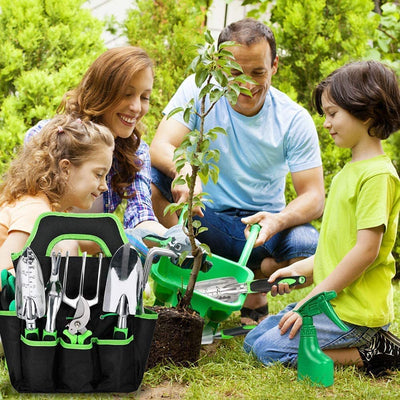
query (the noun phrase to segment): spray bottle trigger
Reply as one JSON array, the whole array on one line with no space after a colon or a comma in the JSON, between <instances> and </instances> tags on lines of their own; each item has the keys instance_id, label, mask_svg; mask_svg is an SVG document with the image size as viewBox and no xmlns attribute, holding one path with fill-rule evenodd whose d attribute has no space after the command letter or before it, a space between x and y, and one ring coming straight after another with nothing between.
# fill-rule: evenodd
<instances>
[{"instance_id":1,"label":"spray bottle trigger","mask_svg":"<svg viewBox=\"0 0 400 400\"><path fill-rule=\"evenodd\" d=\"M335 323L338 327L344 331L349 331L349 329L340 319L337 315L332 306L330 302L330 300L336 297L337 295L335 291L324 292L325 296L324 296L326 300L320 303L321 309L322 312L329 317L331 321Z\"/></svg>"}]
</instances>

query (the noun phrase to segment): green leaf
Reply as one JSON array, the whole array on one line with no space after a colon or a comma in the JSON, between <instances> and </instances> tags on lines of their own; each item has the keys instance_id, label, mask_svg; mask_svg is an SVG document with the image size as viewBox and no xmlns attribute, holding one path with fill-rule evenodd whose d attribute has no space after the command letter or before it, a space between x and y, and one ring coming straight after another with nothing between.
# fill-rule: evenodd
<instances>
[{"instance_id":1,"label":"green leaf","mask_svg":"<svg viewBox=\"0 0 400 400\"><path fill-rule=\"evenodd\" d=\"M214 38L212 36L210 31L208 30L206 30L205 35L205 39L207 43L212 44L214 43Z\"/></svg>"},{"instance_id":2,"label":"green leaf","mask_svg":"<svg viewBox=\"0 0 400 400\"><path fill-rule=\"evenodd\" d=\"M216 88L212 90L209 95L210 97L210 101L213 103L217 102L224 94L224 91Z\"/></svg>"},{"instance_id":3,"label":"green leaf","mask_svg":"<svg viewBox=\"0 0 400 400\"><path fill-rule=\"evenodd\" d=\"M209 83L211 84L204 85L199 94L199 99L201 99L208 94L213 87L213 84Z\"/></svg>"},{"instance_id":4,"label":"green leaf","mask_svg":"<svg viewBox=\"0 0 400 400\"><path fill-rule=\"evenodd\" d=\"M181 203L179 204L175 203L171 203L167 205L164 210L164 216L168 214L167 213L173 214L178 211L182 209L184 206L185 205Z\"/></svg>"},{"instance_id":5,"label":"green leaf","mask_svg":"<svg viewBox=\"0 0 400 400\"><path fill-rule=\"evenodd\" d=\"M185 110L183 116L184 121L187 123L189 123L191 114L191 110L192 109L188 108L186 109Z\"/></svg>"},{"instance_id":6,"label":"green leaf","mask_svg":"<svg viewBox=\"0 0 400 400\"><path fill-rule=\"evenodd\" d=\"M240 93L244 94L248 96L252 97L252 94L250 90L249 89L242 86L240 86Z\"/></svg>"},{"instance_id":7,"label":"green leaf","mask_svg":"<svg viewBox=\"0 0 400 400\"><path fill-rule=\"evenodd\" d=\"M209 246L204 243L201 243L199 247L207 254L211 256L211 251L209 247Z\"/></svg>"},{"instance_id":8,"label":"green leaf","mask_svg":"<svg viewBox=\"0 0 400 400\"><path fill-rule=\"evenodd\" d=\"M223 87L227 86L228 82L228 79L224 73L219 69L214 71L213 70L212 74L218 83Z\"/></svg>"},{"instance_id":9,"label":"green leaf","mask_svg":"<svg viewBox=\"0 0 400 400\"><path fill-rule=\"evenodd\" d=\"M182 159L182 158L180 159L175 161L175 167L177 172L179 173L186 164L186 159Z\"/></svg>"},{"instance_id":10,"label":"green leaf","mask_svg":"<svg viewBox=\"0 0 400 400\"><path fill-rule=\"evenodd\" d=\"M190 64L188 69L191 71L195 72L198 65L200 61L200 56L196 56L192 61L191 64Z\"/></svg>"},{"instance_id":11,"label":"green leaf","mask_svg":"<svg viewBox=\"0 0 400 400\"><path fill-rule=\"evenodd\" d=\"M201 221L199 220L194 220L193 223L193 227L197 229L201 227Z\"/></svg>"},{"instance_id":12,"label":"green leaf","mask_svg":"<svg viewBox=\"0 0 400 400\"><path fill-rule=\"evenodd\" d=\"M215 169L210 170L210 175L213 182L215 184L217 183L219 174L219 170L217 166Z\"/></svg>"},{"instance_id":13,"label":"green leaf","mask_svg":"<svg viewBox=\"0 0 400 400\"><path fill-rule=\"evenodd\" d=\"M168 113L167 118L168 119L174 115L180 112L184 111L183 107L178 107L176 108L175 108Z\"/></svg>"},{"instance_id":14,"label":"green leaf","mask_svg":"<svg viewBox=\"0 0 400 400\"><path fill-rule=\"evenodd\" d=\"M219 49L223 49L228 47L237 46L237 43L234 41L225 41L227 42L223 42L219 45Z\"/></svg>"},{"instance_id":15,"label":"green leaf","mask_svg":"<svg viewBox=\"0 0 400 400\"><path fill-rule=\"evenodd\" d=\"M182 265L185 260L190 253L189 251L183 251L180 255L178 260L178 264L181 265Z\"/></svg>"},{"instance_id":16,"label":"green leaf","mask_svg":"<svg viewBox=\"0 0 400 400\"><path fill-rule=\"evenodd\" d=\"M213 132L219 133L217 134L222 134L226 135L227 134L225 129L221 127L218 126L211 129L212 133Z\"/></svg>"},{"instance_id":17,"label":"green leaf","mask_svg":"<svg viewBox=\"0 0 400 400\"><path fill-rule=\"evenodd\" d=\"M208 76L208 71L203 69L198 71L197 71L195 75L195 80L196 86L200 88L204 83L206 80Z\"/></svg>"},{"instance_id":18,"label":"green leaf","mask_svg":"<svg viewBox=\"0 0 400 400\"><path fill-rule=\"evenodd\" d=\"M231 105L235 105L237 101L238 97L238 94L233 91L230 91L226 93L225 96Z\"/></svg>"},{"instance_id":19,"label":"green leaf","mask_svg":"<svg viewBox=\"0 0 400 400\"><path fill-rule=\"evenodd\" d=\"M233 59L233 55L232 52L229 51L224 49L221 49L219 52L219 56L224 57L222 58L226 59L224 58Z\"/></svg>"},{"instance_id":20,"label":"green leaf","mask_svg":"<svg viewBox=\"0 0 400 400\"><path fill-rule=\"evenodd\" d=\"M208 228L206 227L200 227L197 232L197 234L200 234L206 231L208 231Z\"/></svg>"},{"instance_id":21,"label":"green leaf","mask_svg":"<svg viewBox=\"0 0 400 400\"><path fill-rule=\"evenodd\" d=\"M185 182L184 178L180 175L178 176L173 180L172 185L174 187L179 185L183 185L187 183Z\"/></svg>"}]
</instances>

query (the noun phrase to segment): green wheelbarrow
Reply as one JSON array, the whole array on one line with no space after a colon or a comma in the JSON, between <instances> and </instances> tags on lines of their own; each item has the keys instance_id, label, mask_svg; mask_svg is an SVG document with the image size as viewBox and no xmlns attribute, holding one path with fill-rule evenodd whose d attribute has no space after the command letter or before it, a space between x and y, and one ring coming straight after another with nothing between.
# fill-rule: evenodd
<instances>
[{"instance_id":1,"label":"green wheelbarrow","mask_svg":"<svg viewBox=\"0 0 400 400\"><path fill-rule=\"evenodd\" d=\"M184 293L188 284L191 270L189 269L183 269L171 262L166 251L166 255L161 256L158 262L151 266L150 276L153 278L153 291L158 305L176 306L178 302L178 292ZM253 273L246 265L249 258L260 229L260 225L256 224L251 227L250 234L243 249L241 256L238 262L234 262L216 255L207 258L213 265L211 269L207 272L200 271L198 277L197 282L218 278L233 277L239 283L246 283L252 281L254 277ZM207 324L212 326L214 330L218 327L218 324L228 318L233 312L241 309L245 300L247 294L241 293L234 302L226 302L209 296L197 290L195 286L191 303L192 308L200 314L205 320ZM160 251L156 251L158 255Z\"/></svg>"}]
</instances>

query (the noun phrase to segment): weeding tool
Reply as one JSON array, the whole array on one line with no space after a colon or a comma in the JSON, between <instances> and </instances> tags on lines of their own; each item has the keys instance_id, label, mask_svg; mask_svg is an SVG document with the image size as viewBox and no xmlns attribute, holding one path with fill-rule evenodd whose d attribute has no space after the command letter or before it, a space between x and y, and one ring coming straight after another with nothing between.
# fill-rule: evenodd
<instances>
[{"instance_id":1,"label":"weeding tool","mask_svg":"<svg viewBox=\"0 0 400 400\"><path fill-rule=\"evenodd\" d=\"M304 276L293 276L280 278L272 282L268 282L268 279L262 279L254 280L250 282L238 283L234 277L229 277L217 278L196 282L195 286L195 290L207 296L226 302L234 302L239 298L240 294L257 293L266 293L270 291L272 287L279 284L286 283L291 287L305 283L306 279Z\"/></svg>"},{"instance_id":2,"label":"weeding tool","mask_svg":"<svg viewBox=\"0 0 400 400\"><path fill-rule=\"evenodd\" d=\"M57 313L60 307L62 299L62 285L59 279L59 273L61 261L61 253L56 254L53 252L51 256L51 273L48 284L46 285L47 299L47 318L45 328L43 334L43 340L50 341L55 341L57 336L56 329L56 319ZM65 257L68 258L68 251Z\"/></svg>"},{"instance_id":3,"label":"weeding tool","mask_svg":"<svg viewBox=\"0 0 400 400\"><path fill-rule=\"evenodd\" d=\"M243 326L239 326L218 331L214 334L211 328L203 333L202 338L201 345L213 344L214 339L230 339L237 336L245 335L257 325L245 325Z\"/></svg>"},{"instance_id":4,"label":"weeding tool","mask_svg":"<svg viewBox=\"0 0 400 400\"><path fill-rule=\"evenodd\" d=\"M110 261L105 290L103 304L103 312L110 312L118 314L118 321L117 325L114 329L114 339L124 339L128 337L127 318L128 315L135 315L138 304L138 297L142 291L143 279L143 269L142 264L135 249L127 242L117 250Z\"/></svg>"},{"instance_id":5,"label":"weeding tool","mask_svg":"<svg viewBox=\"0 0 400 400\"><path fill-rule=\"evenodd\" d=\"M17 316L22 319L26 320L25 338L32 340L38 340L40 335L36 326L36 319L44 316L45 312L45 292L42 272L39 261L31 248L27 247L19 259L16 270L15 293L15 297Z\"/></svg>"}]
</instances>

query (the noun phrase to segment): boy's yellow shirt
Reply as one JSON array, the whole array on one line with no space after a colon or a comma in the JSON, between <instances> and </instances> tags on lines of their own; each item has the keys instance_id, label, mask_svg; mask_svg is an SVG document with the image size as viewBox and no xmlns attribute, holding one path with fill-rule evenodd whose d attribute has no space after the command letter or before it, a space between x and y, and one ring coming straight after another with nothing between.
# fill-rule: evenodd
<instances>
[{"instance_id":1,"label":"boy's yellow shirt","mask_svg":"<svg viewBox=\"0 0 400 400\"><path fill-rule=\"evenodd\" d=\"M364 272L358 279L342 291L332 302L336 312L343 321L358 325L372 327L381 327L394 320L393 294L391 281L395 273L395 262L391 253L396 239L400 204L400 180L390 158L385 155L381 155L370 159L349 163L333 178L324 213L319 241L314 262L314 282L317 284L324 280L356 243L357 231L384 225L384 233L378 257Z\"/></svg>"}]
</instances>

